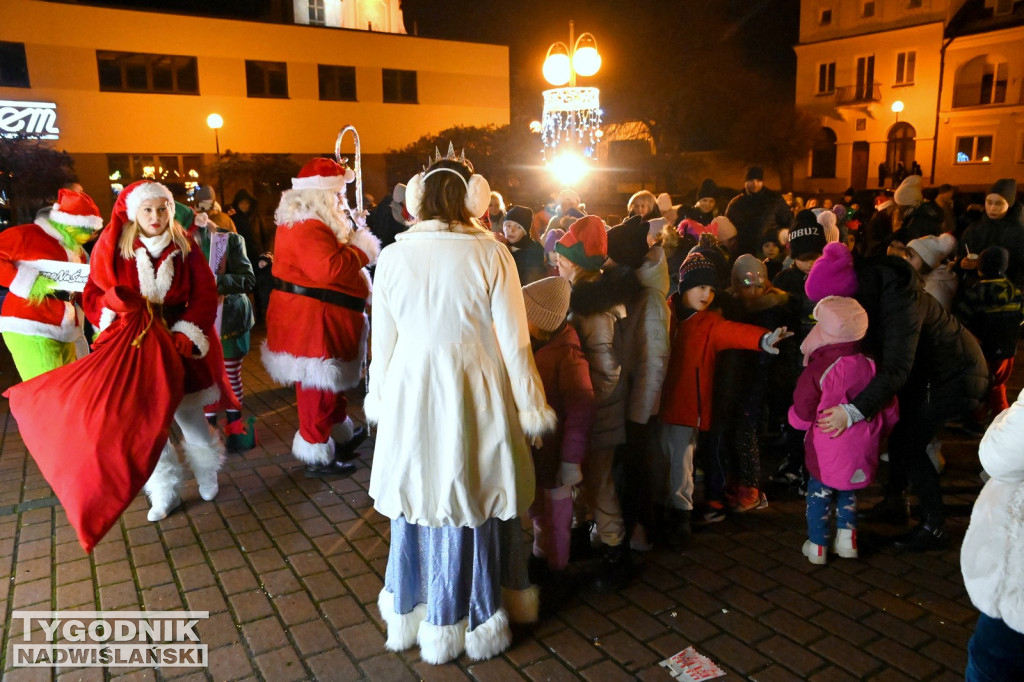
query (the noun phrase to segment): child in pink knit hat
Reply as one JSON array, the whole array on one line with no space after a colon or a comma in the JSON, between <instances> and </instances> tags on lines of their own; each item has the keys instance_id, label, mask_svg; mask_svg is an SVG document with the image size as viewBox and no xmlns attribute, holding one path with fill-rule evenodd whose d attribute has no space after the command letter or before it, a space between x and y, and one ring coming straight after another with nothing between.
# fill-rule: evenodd
<instances>
[{"instance_id":1,"label":"child in pink knit hat","mask_svg":"<svg viewBox=\"0 0 1024 682\"><path fill-rule=\"evenodd\" d=\"M877 469L880 439L890 431L898 416L895 397L873 418L856 423L837 437L821 431L816 422L819 412L834 405L851 401L875 376L875 363L860 352L860 342L868 329L868 314L854 298L830 296L821 300L813 310L817 323L801 345L805 368L798 381L793 404L789 412L789 422L796 429L805 430L805 463L810 476L807 491L807 509L808 537L802 551L812 564L825 564L827 560L829 523L834 502L838 529L831 547L842 558L857 558L856 526L857 514L855 490L870 485Z\"/></svg>"}]
</instances>

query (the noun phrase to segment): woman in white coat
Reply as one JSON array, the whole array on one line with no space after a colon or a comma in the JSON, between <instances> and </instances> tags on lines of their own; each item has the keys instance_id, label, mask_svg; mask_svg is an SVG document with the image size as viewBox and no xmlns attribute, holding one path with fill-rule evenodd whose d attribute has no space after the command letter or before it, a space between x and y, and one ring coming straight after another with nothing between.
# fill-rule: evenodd
<instances>
[{"instance_id":1,"label":"woman in white coat","mask_svg":"<svg viewBox=\"0 0 1024 682\"><path fill-rule=\"evenodd\" d=\"M502 652L511 642L509 622L536 619L536 592L525 579L525 556L509 549L520 537L518 515L524 514L532 502L534 487L532 459L527 439L553 429L556 417L546 400L530 347L524 303L513 258L506 247L472 219L485 211L490 196L487 182L451 152L408 182L406 209L421 219L380 254L376 270L372 314L372 358L366 418L378 427L369 491L379 512L392 519L390 551L384 586L378 604L387 627L387 649L403 650L419 643L422 660L439 665L465 653L481 661Z\"/></svg>"},{"instance_id":2,"label":"woman in white coat","mask_svg":"<svg viewBox=\"0 0 1024 682\"><path fill-rule=\"evenodd\" d=\"M974 634L968 646L968 661L966 676L967 682L988 682L1024 679L1024 391L1016 402L997 416L986 432L979 446L979 458L986 472L991 476L976 501L961 551L961 567L965 585L972 602L981 612Z\"/></svg>"}]
</instances>

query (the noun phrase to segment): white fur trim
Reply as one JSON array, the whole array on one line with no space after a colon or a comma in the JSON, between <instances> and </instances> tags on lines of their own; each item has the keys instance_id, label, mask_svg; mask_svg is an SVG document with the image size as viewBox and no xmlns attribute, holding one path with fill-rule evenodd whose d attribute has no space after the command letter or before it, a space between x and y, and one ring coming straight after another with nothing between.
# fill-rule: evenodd
<instances>
[{"instance_id":1,"label":"white fur trim","mask_svg":"<svg viewBox=\"0 0 1024 682\"><path fill-rule=\"evenodd\" d=\"M103 331L115 320L117 316L116 312L108 308L102 307L98 327L99 331Z\"/></svg>"},{"instance_id":2,"label":"white fur trim","mask_svg":"<svg viewBox=\"0 0 1024 682\"><path fill-rule=\"evenodd\" d=\"M67 255L68 262L81 263L85 262L83 258L85 254L84 249L80 246L76 246L77 251L70 250L65 243L64 237L51 223L49 219L42 217L37 217L33 223L39 227L58 244L62 247Z\"/></svg>"},{"instance_id":3,"label":"white fur trim","mask_svg":"<svg viewBox=\"0 0 1024 682\"><path fill-rule=\"evenodd\" d=\"M178 492L182 481L182 469L178 455L173 445L168 440L164 446L154 472L143 486L152 506L163 505Z\"/></svg>"},{"instance_id":4,"label":"white fur trim","mask_svg":"<svg viewBox=\"0 0 1024 682\"><path fill-rule=\"evenodd\" d=\"M209 473L216 474L222 467L225 460L226 449L223 441L217 433L208 444L183 442L183 447L189 464L198 479Z\"/></svg>"},{"instance_id":5,"label":"white fur trim","mask_svg":"<svg viewBox=\"0 0 1024 682\"><path fill-rule=\"evenodd\" d=\"M55 204L49 215L50 220L65 225L75 227L84 227L95 231L103 227L103 221L101 217L97 215L80 215L67 213L60 211L57 204Z\"/></svg>"},{"instance_id":6,"label":"white fur trim","mask_svg":"<svg viewBox=\"0 0 1024 682\"><path fill-rule=\"evenodd\" d=\"M368 424L375 425L379 424L381 403L379 393L375 390L374 381L370 382L370 390L364 398L363 407L364 415Z\"/></svg>"},{"instance_id":7,"label":"white fur trim","mask_svg":"<svg viewBox=\"0 0 1024 682\"><path fill-rule=\"evenodd\" d=\"M145 248L141 247L135 251L136 264L140 283L140 293L153 303L162 303L173 282L174 276L173 258L181 251L175 251L162 262L155 273L148 253Z\"/></svg>"},{"instance_id":8,"label":"white fur trim","mask_svg":"<svg viewBox=\"0 0 1024 682\"><path fill-rule=\"evenodd\" d=\"M148 182L133 189L128 196L126 200L126 209L128 220L135 220L138 208L143 201L154 198L162 198L173 205L174 199L173 195L168 188L160 183L154 182Z\"/></svg>"},{"instance_id":9,"label":"white fur trim","mask_svg":"<svg viewBox=\"0 0 1024 682\"><path fill-rule=\"evenodd\" d=\"M31 289L39 274L38 270L24 263L19 263L16 274L8 288L14 295L27 299L31 291Z\"/></svg>"},{"instance_id":10,"label":"white fur trim","mask_svg":"<svg viewBox=\"0 0 1024 682\"><path fill-rule=\"evenodd\" d=\"M418 218L422 199L423 189L423 172L413 176L407 184L406 193L406 201L405 205L406 211L414 218Z\"/></svg>"},{"instance_id":11,"label":"white fur trim","mask_svg":"<svg viewBox=\"0 0 1024 682\"><path fill-rule=\"evenodd\" d=\"M209 339L196 324L186 320L178 320L170 329L171 332L178 332L183 334L190 339L195 346L199 349L199 354L191 357L198 359L205 357L209 350Z\"/></svg>"},{"instance_id":12,"label":"white fur trim","mask_svg":"<svg viewBox=\"0 0 1024 682\"><path fill-rule=\"evenodd\" d=\"M179 405L178 410L191 408L200 410L207 405L213 404L219 400L221 393L220 389L216 383L212 385L200 390L185 395Z\"/></svg>"},{"instance_id":13,"label":"white fur trim","mask_svg":"<svg viewBox=\"0 0 1024 682\"><path fill-rule=\"evenodd\" d=\"M335 460L335 443L330 437L326 443L311 443L305 440L298 431L296 432L292 446L292 454L303 463L307 465L323 465L331 463Z\"/></svg>"},{"instance_id":14,"label":"white fur trim","mask_svg":"<svg viewBox=\"0 0 1024 682\"><path fill-rule=\"evenodd\" d=\"M480 217L488 208L491 192L488 181L482 176L478 174L473 174L470 178L467 188L467 195L464 202L472 217Z\"/></svg>"},{"instance_id":15,"label":"white fur trim","mask_svg":"<svg viewBox=\"0 0 1024 682\"><path fill-rule=\"evenodd\" d=\"M81 328L67 320L67 315L61 326L53 325L37 321L11 316L1 316L0 321L0 332L9 332L31 336L39 336L61 342L70 343L82 336Z\"/></svg>"},{"instance_id":16,"label":"white fur trim","mask_svg":"<svg viewBox=\"0 0 1024 682\"><path fill-rule=\"evenodd\" d=\"M353 439L355 428L354 423L350 417L346 417L344 421L333 426L331 431L331 437L335 443L343 445Z\"/></svg>"},{"instance_id":17,"label":"white fur trim","mask_svg":"<svg viewBox=\"0 0 1024 682\"><path fill-rule=\"evenodd\" d=\"M313 189L330 190L340 191L347 183L352 182L355 178L354 172L346 167L343 175L321 176L311 176L292 178L292 189L297 190Z\"/></svg>"},{"instance_id":18,"label":"white fur trim","mask_svg":"<svg viewBox=\"0 0 1024 682\"><path fill-rule=\"evenodd\" d=\"M473 630L465 633L465 649L468 656L475 660L485 660L497 655L508 648L511 643L511 633L508 616L504 608L499 608L490 618Z\"/></svg>"},{"instance_id":19,"label":"white fur trim","mask_svg":"<svg viewBox=\"0 0 1024 682\"><path fill-rule=\"evenodd\" d=\"M380 240L367 230L356 230L350 234L348 244L360 250L368 259L370 264L375 263L380 251Z\"/></svg>"},{"instance_id":20,"label":"white fur trim","mask_svg":"<svg viewBox=\"0 0 1024 682\"><path fill-rule=\"evenodd\" d=\"M387 639L384 647L391 651L403 651L412 647L417 642L417 633L421 623L425 620L427 613L427 608L425 604L417 604L412 611L406 614L397 614L394 610L394 594L382 588L378 598L378 608L387 628Z\"/></svg>"},{"instance_id":21,"label":"white fur trim","mask_svg":"<svg viewBox=\"0 0 1024 682\"><path fill-rule=\"evenodd\" d=\"M535 584L525 589L517 590L502 588L502 603L511 623L526 624L537 622L539 615L539 600L540 588Z\"/></svg>"},{"instance_id":22,"label":"white fur trim","mask_svg":"<svg viewBox=\"0 0 1024 682\"><path fill-rule=\"evenodd\" d=\"M307 387L339 393L358 384L362 375L362 365L365 353L368 324L364 323L359 357L350 361L344 361L333 358L313 358L296 356L286 352L271 351L265 341L262 347L262 361L271 377L278 383L285 385L300 383Z\"/></svg>"},{"instance_id":23,"label":"white fur trim","mask_svg":"<svg viewBox=\"0 0 1024 682\"><path fill-rule=\"evenodd\" d=\"M446 663L458 657L465 650L467 637L465 620L453 625L439 626L424 620L419 625L417 637L420 647L421 659L428 663L437 665Z\"/></svg>"},{"instance_id":24,"label":"white fur trim","mask_svg":"<svg viewBox=\"0 0 1024 682\"><path fill-rule=\"evenodd\" d=\"M557 426L557 413L550 407L546 405L540 410L531 410L519 413L519 418L521 427L525 435L529 437L540 436L553 432Z\"/></svg>"}]
</instances>

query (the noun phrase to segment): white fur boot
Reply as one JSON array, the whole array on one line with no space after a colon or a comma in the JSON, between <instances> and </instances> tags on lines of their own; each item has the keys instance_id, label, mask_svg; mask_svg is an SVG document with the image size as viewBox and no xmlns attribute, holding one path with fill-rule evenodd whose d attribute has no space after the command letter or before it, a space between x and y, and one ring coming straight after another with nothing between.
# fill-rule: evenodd
<instances>
[{"instance_id":1,"label":"white fur boot","mask_svg":"<svg viewBox=\"0 0 1024 682\"><path fill-rule=\"evenodd\" d=\"M466 633L465 638L465 646L467 655L474 660L485 660L497 655L509 647L511 643L511 632L508 616L504 608L499 608L490 618L473 630Z\"/></svg>"},{"instance_id":2,"label":"white fur boot","mask_svg":"<svg viewBox=\"0 0 1024 682\"><path fill-rule=\"evenodd\" d=\"M205 444L185 442L183 446L186 456L196 478L200 495L206 502L214 499L219 491L218 473L225 459L225 446L220 436L216 433L211 441Z\"/></svg>"},{"instance_id":3,"label":"white fur boot","mask_svg":"<svg viewBox=\"0 0 1024 682\"><path fill-rule=\"evenodd\" d=\"M420 647L420 655L422 660L428 663L438 665L454 660L466 650L467 638L467 624L465 620L459 622L453 625L435 625L425 620L420 623L417 637Z\"/></svg>"},{"instance_id":4,"label":"white fur boot","mask_svg":"<svg viewBox=\"0 0 1024 682\"><path fill-rule=\"evenodd\" d=\"M151 507L146 519L152 522L163 520L170 512L181 504L181 499L178 491L180 487L182 477L181 466L177 453L169 440L165 445L153 474L145 484L144 489L150 501Z\"/></svg>"},{"instance_id":5,"label":"white fur boot","mask_svg":"<svg viewBox=\"0 0 1024 682\"><path fill-rule=\"evenodd\" d=\"M416 605L411 613L399 614L394 611L394 594L382 588L378 598L378 607L387 629L387 639L384 647L391 651L403 651L412 647L417 642L417 633L427 614L427 608L425 604Z\"/></svg>"}]
</instances>

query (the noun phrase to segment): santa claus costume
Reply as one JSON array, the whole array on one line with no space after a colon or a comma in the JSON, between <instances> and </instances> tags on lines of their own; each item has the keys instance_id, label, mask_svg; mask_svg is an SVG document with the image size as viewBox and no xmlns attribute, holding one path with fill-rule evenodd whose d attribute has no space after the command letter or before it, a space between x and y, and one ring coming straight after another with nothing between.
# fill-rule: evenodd
<instances>
[{"instance_id":1,"label":"santa claus costume","mask_svg":"<svg viewBox=\"0 0 1024 682\"><path fill-rule=\"evenodd\" d=\"M360 382L369 326L365 310L371 284L365 267L375 262L380 249L379 241L363 226L357 227L354 220L362 220L348 209L344 194L345 184L354 180L354 173L330 159L318 158L309 161L284 193L274 217L277 225L273 270L274 286L267 313L267 337L261 357L272 379L296 388L299 428L293 440L292 454L305 464L308 477L351 473L356 468L353 463L340 461L365 438L365 430L353 431L351 419L346 416L347 403L343 392Z\"/></svg>"},{"instance_id":2,"label":"santa claus costume","mask_svg":"<svg viewBox=\"0 0 1024 682\"><path fill-rule=\"evenodd\" d=\"M39 217L34 224L11 227L0 233L0 284L9 288L0 316L0 329L23 381L76 360L74 341L82 336L75 304L79 298L77 294L57 289L54 279L40 273L38 261L47 260L71 263L85 263L88 259L83 247L103 225L98 208L91 198L83 192L61 189L48 217Z\"/></svg>"},{"instance_id":3,"label":"santa claus costume","mask_svg":"<svg viewBox=\"0 0 1024 682\"><path fill-rule=\"evenodd\" d=\"M217 400L225 383L220 343L214 327L217 304L216 282L201 250L174 218L175 205L171 190L158 182L140 182L126 188L119 197L112 219L93 252L93 261L83 297L86 315L101 332L119 322L114 312L103 307L103 296L107 290L119 285L128 287L140 293L160 316L171 334L184 368L184 397L173 415L183 435L183 450L197 480L200 496L205 500L213 500L219 489L217 475L224 458L224 446L218 434L209 427L202 407ZM151 504L148 520L159 521L180 504L181 464L173 445L168 440L153 474L144 486ZM149 216L159 210L165 229L154 236L146 236L158 219Z\"/></svg>"}]
</instances>

